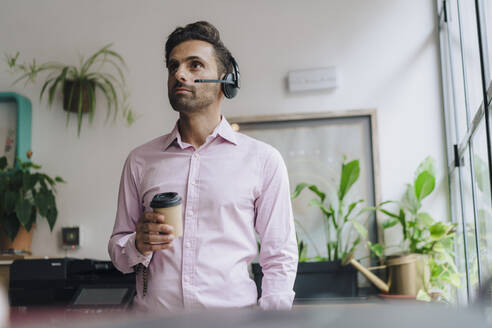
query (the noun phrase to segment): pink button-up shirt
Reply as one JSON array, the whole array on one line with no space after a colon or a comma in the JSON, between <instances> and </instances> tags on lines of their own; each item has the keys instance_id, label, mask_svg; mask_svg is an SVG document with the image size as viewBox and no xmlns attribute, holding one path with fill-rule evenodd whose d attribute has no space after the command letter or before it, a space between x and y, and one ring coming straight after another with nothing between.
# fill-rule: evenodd
<instances>
[{"instance_id":1,"label":"pink button-up shirt","mask_svg":"<svg viewBox=\"0 0 492 328\"><path fill-rule=\"evenodd\" d=\"M182 141L176 124L171 133L155 139L133 150L129 155L124 166L120 184L115 225L108 246L110 256L115 266L124 273L134 272L134 265L141 263L148 268L148 288L146 296L142 294L143 285L142 272L137 273L137 295L134 301L137 307L151 310L232 307L243 307L257 304L257 291L254 281L249 277L248 266L258 253L256 237L257 232L261 245L259 262L263 270L262 295L258 303L262 309L290 309L294 298L293 286L296 275L298 258L287 171L280 153L269 145L234 131L223 117L220 123L199 149ZM145 258L135 247L135 230L139 218L144 212L152 211L149 205L155 193L179 192L183 200L183 218L184 236L174 239L172 248L155 252Z\"/></svg>"}]
</instances>

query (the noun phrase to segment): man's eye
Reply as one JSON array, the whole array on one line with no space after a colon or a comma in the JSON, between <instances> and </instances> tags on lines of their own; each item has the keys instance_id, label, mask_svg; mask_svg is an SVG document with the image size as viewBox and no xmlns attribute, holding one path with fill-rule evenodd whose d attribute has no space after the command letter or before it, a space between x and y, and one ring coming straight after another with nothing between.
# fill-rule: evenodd
<instances>
[{"instance_id":1,"label":"man's eye","mask_svg":"<svg viewBox=\"0 0 492 328\"><path fill-rule=\"evenodd\" d=\"M202 63L201 63L197 61L193 61L191 64L191 67L196 69L197 68L201 68L203 67Z\"/></svg>"}]
</instances>

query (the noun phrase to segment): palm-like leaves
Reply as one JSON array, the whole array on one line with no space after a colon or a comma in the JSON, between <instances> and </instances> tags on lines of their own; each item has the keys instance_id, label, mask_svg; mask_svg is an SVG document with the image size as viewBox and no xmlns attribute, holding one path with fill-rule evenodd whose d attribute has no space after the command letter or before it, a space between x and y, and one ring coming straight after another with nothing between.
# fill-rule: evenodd
<instances>
[{"instance_id":1,"label":"palm-like leaves","mask_svg":"<svg viewBox=\"0 0 492 328\"><path fill-rule=\"evenodd\" d=\"M364 215L371 212L375 209L372 207L360 207L364 200L360 200L346 204L347 200L346 196L354 184L358 180L360 173L360 167L358 159L347 163L343 162L336 200L327 199L326 193L320 190L316 185L304 183L298 184L291 198L293 199L299 196L302 191L307 188L319 198L312 199L308 205L318 207L324 215L324 219L325 233L327 241L327 250L328 260L341 260L348 254L354 251L358 244L363 240L367 239L367 229L361 221L365 221L367 217Z\"/></svg>"},{"instance_id":2,"label":"palm-like leaves","mask_svg":"<svg viewBox=\"0 0 492 328\"><path fill-rule=\"evenodd\" d=\"M40 99L48 92L48 104L52 107L57 90L62 90L67 101L64 107L68 110L73 110L77 115L77 134L80 135L84 111L89 113L89 122L92 123L96 106L96 88L103 94L106 100L107 110L106 121L110 118L112 110L114 122L120 111L129 126L137 119L128 102L128 94L125 88L125 76L123 70L127 67L121 55L111 49L112 44L107 44L85 60L81 58L79 67L51 62L39 65L34 59L30 64L18 64L19 51L13 56L6 55L7 63L13 72L20 75L13 84L23 81L33 83L40 72L49 72L41 88ZM67 113L67 125L70 117Z\"/></svg>"}]
</instances>

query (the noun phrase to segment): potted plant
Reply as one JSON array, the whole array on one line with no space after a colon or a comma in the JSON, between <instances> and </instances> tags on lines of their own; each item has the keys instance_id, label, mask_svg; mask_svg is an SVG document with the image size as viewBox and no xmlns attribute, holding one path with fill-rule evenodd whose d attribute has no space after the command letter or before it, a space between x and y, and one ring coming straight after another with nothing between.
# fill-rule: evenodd
<instances>
[{"instance_id":1,"label":"potted plant","mask_svg":"<svg viewBox=\"0 0 492 328\"><path fill-rule=\"evenodd\" d=\"M96 90L100 91L105 97L107 105L107 120L113 110L115 120L120 109L128 125L132 124L136 117L128 102L128 93L125 89L125 78L122 70L126 67L124 60L118 53L111 49L112 44L107 44L85 60L81 57L79 66L67 65L55 62L50 62L38 64L34 58L31 63L18 64L19 52L14 55L6 55L7 63L13 74L20 75L12 84L22 81L34 83L39 73L47 73L40 94L40 100L47 91L49 106L53 104L57 90L61 90L63 97L63 107L67 112L67 124L70 117L69 112L77 113L77 134L80 135L84 112L89 114L89 122L92 123L96 105Z\"/></svg>"},{"instance_id":2,"label":"potted plant","mask_svg":"<svg viewBox=\"0 0 492 328\"><path fill-rule=\"evenodd\" d=\"M318 207L323 214L323 221L326 240L327 257L323 257L319 254L311 259L307 257L307 244L298 238L299 265L294 288L297 298L318 298L348 296L356 296L358 291L356 269L351 266L342 266L342 261L348 254L352 254L356 247L367 238L367 231L364 221L368 219L364 214L373 211L373 207L362 207L363 200L349 201L347 196L350 189L358 179L360 174L360 168L358 159L347 163L343 162L337 194L330 197L315 184L301 183L296 186L292 199L297 198L305 188L309 190L317 197L310 201L308 205ZM261 267L254 263L253 270L257 286L261 286ZM297 227L304 231L309 239L310 238L301 223L296 220ZM314 242L310 240L313 246L316 247Z\"/></svg>"},{"instance_id":3,"label":"potted plant","mask_svg":"<svg viewBox=\"0 0 492 328\"><path fill-rule=\"evenodd\" d=\"M65 181L60 177L52 178L44 173L37 171L42 167L29 161L23 162L17 158L16 165L8 168L7 158L4 156L0 158L0 223L1 227L0 232L2 236L2 250L17 250L26 252L30 252L30 248L33 228L38 216L45 218L48 222L51 231L56 223L58 213L54 194L56 184ZM31 157L30 151L27 158Z\"/></svg>"},{"instance_id":4,"label":"potted plant","mask_svg":"<svg viewBox=\"0 0 492 328\"><path fill-rule=\"evenodd\" d=\"M435 165L432 158L428 157L417 167L413 184L407 184L406 191L400 201L389 201L381 203L377 208L389 218L382 223L382 228L386 230L396 226L401 228L402 239L400 245L392 246L384 246L380 244L369 244L373 253L386 263L390 283L390 293L413 296L420 300L430 300L437 296L446 301L451 301L452 287L460 288L460 275L455 264L454 253L454 238L456 225L434 220L427 212L422 209L424 199L434 191L435 185ZM397 247L397 251L391 256L386 255L389 249ZM387 209L390 204L396 205L396 211Z\"/></svg>"}]
</instances>

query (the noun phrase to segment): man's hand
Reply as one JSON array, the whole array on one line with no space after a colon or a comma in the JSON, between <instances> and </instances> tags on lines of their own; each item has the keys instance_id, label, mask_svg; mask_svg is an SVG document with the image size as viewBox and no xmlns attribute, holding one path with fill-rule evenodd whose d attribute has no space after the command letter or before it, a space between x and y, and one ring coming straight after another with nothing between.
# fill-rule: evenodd
<instances>
[{"instance_id":1,"label":"man's hand","mask_svg":"<svg viewBox=\"0 0 492 328\"><path fill-rule=\"evenodd\" d=\"M138 251L145 256L150 255L153 251L171 248L174 238L172 226L165 224L164 215L153 212L146 212L139 220L136 229L136 234L135 245Z\"/></svg>"}]
</instances>

